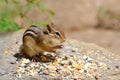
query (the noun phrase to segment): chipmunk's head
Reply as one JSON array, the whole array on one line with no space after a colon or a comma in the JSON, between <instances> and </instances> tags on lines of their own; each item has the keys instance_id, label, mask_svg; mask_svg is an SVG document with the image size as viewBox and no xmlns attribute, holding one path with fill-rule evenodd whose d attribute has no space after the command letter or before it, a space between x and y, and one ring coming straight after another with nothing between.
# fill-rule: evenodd
<instances>
[{"instance_id":1,"label":"chipmunk's head","mask_svg":"<svg viewBox=\"0 0 120 80\"><path fill-rule=\"evenodd\" d=\"M44 30L44 34L46 34L42 37L44 37L43 43L45 44L47 50L51 52L53 52L57 49L58 49L62 48L62 44L60 43L63 43L65 41L65 37L64 32L57 27L52 23L53 24L48 24L47 26L47 30Z\"/></svg>"}]
</instances>

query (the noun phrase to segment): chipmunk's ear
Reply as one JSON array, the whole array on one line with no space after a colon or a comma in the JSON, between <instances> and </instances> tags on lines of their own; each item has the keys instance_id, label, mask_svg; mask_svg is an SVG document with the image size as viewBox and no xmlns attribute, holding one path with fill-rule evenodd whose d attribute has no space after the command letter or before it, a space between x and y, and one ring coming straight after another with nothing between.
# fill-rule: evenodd
<instances>
[{"instance_id":1,"label":"chipmunk's ear","mask_svg":"<svg viewBox=\"0 0 120 80\"><path fill-rule=\"evenodd\" d=\"M55 31L54 28L53 23L49 24L47 24L47 28L49 32L51 32Z\"/></svg>"}]
</instances>

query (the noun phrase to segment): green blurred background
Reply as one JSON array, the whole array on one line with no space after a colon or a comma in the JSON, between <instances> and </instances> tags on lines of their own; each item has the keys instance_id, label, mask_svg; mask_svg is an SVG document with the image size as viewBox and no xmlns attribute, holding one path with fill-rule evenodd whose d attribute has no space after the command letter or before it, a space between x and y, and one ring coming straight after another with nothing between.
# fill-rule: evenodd
<instances>
[{"instance_id":1,"label":"green blurred background","mask_svg":"<svg viewBox=\"0 0 120 80\"><path fill-rule=\"evenodd\" d=\"M25 24L32 24L45 26L47 23L44 21L33 21L33 19L26 15L34 8L38 8L37 9L43 12L45 12L51 15L54 15L54 12L51 10L45 7L44 2L43 4L42 0L0 0L0 33L6 32L9 31L14 31L18 30L22 27L24 27L23 23L24 21L27 23ZM17 17L18 19L18 21L17 21L16 20ZM22 20L19 22L18 22L20 20ZM50 18L49 16L48 19ZM22 21L23 21L22 23L21 21ZM26 25L24 25L26 26L28 25Z\"/></svg>"}]
</instances>

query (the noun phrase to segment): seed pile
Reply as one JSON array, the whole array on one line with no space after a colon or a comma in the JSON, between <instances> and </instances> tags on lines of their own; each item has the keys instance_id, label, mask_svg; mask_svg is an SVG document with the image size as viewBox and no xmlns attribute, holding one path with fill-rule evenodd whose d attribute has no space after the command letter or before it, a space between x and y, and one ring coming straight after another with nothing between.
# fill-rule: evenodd
<instances>
[{"instance_id":1,"label":"seed pile","mask_svg":"<svg viewBox=\"0 0 120 80\"><path fill-rule=\"evenodd\" d=\"M23 58L18 61L19 66L17 70L15 71L15 75L19 77L19 78L23 76L24 75L28 76L41 75L46 75L54 77L58 77L64 79L83 79L83 74L86 77L94 78L99 76L101 75L98 70L99 69L106 70L108 68L106 64L104 62L100 61L98 61L92 58L88 55L88 52L90 53L89 54L96 54L96 52L95 51L91 51L82 52L81 51L82 47L81 49L75 48L71 46L65 48L65 52L63 49L62 52L59 53L61 54L57 54L56 57L55 61L51 62L31 62L29 59ZM82 53L82 57L81 55Z\"/></svg>"}]
</instances>

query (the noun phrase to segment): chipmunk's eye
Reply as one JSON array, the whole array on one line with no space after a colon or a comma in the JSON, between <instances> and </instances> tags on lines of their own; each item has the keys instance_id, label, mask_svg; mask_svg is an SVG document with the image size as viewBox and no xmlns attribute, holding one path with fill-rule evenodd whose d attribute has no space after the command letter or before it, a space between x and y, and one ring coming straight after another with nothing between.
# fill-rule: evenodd
<instances>
[{"instance_id":1,"label":"chipmunk's eye","mask_svg":"<svg viewBox=\"0 0 120 80\"><path fill-rule=\"evenodd\" d=\"M56 35L59 36L60 36L60 33L59 32L55 32Z\"/></svg>"}]
</instances>

